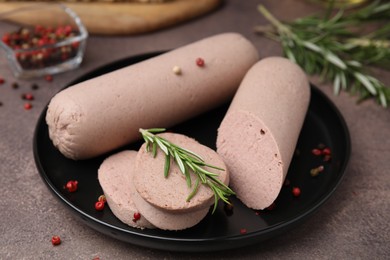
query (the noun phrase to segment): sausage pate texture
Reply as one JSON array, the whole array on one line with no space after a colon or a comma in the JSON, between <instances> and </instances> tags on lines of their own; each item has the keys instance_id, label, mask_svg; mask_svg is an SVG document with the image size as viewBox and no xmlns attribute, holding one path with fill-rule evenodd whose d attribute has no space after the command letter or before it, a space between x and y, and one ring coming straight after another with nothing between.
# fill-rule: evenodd
<instances>
[{"instance_id":1,"label":"sausage pate texture","mask_svg":"<svg viewBox=\"0 0 390 260\"><path fill-rule=\"evenodd\" d=\"M232 98L245 74L249 69L259 58L257 50L248 40L236 33L224 33L195 42L150 59L78 84L65 89L54 96L49 104L46 117L50 139L63 155L72 159L85 159L97 156L132 142L140 138L138 128L169 127L218 106ZM202 67L196 65L196 58L202 58L206 64ZM171 70L176 66L180 68L181 73L175 73Z\"/></svg>"},{"instance_id":2,"label":"sausage pate texture","mask_svg":"<svg viewBox=\"0 0 390 260\"><path fill-rule=\"evenodd\" d=\"M247 206L254 209L263 209L271 205L279 194L288 170L304 120L308 108L310 97L310 87L307 77L300 67L286 59L279 57L271 57L262 60L257 63L249 70L239 88L218 130L217 143L217 151L226 163L230 174L230 183L238 198Z\"/></svg>"},{"instance_id":3,"label":"sausage pate texture","mask_svg":"<svg viewBox=\"0 0 390 260\"><path fill-rule=\"evenodd\" d=\"M195 195L189 202L186 197L191 193L196 182L196 176L190 169L191 177L192 187L188 187L185 176L180 170L176 162L171 159L170 170L167 178L163 175L165 162L165 154L160 150L154 158L152 153L146 151L146 144L144 143L141 147L137 155L135 164L134 179L133 183L139 195L146 201L156 207L173 213L186 212L192 212L203 208L209 208L214 202L214 193L208 186L204 185L199 186ZM163 133L158 135L179 146L195 153L201 157L207 163L218 167L224 170L218 170L208 167L202 167L206 170L218 174L218 179L227 185L229 184L229 174L223 161L219 155L212 149L201 144L195 140L184 135L172 133Z\"/></svg>"},{"instance_id":4,"label":"sausage pate texture","mask_svg":"<svg viewBox=\"0 0 390 260\"><path fill-rule=\"evenodd\" d=\"M206 216L209 211L210 207L214 202L214 194L209 187L201 184L198 189L194 197L188 202L187 198L195 184L195 175L190 171L192 179L192 188L188 188L185 176L181 173L177 164L172 161L168 177L164 177L165 154L159 150L155 158L150 152L146 152L145 143L140 149L136 158L134 175L130 190L136 206L144 217L155 226L161 229L168 230L182 230L193 226L197 224ZM158 134L160 136L179 146L196 153L204 159L206 163L222 168L223 171L205 167L205 169L218 174L218 178L228 186L229 180L229 176L226 166L218 154L213 150L199 143L195 140L180 134L168 133Z\"/></svg>"},{"instance_id":5,"label":"sausage pate texture","mask_svg":"<svg viewBox=\"0 0 390 260\"><path fill-rule=\"evenodd\" d=\"M129 226L140 228L154 228L154 226L141 215L140 219L136 220L134 218L134 214L139 212L135 205L129 188L133 180L134 172L134 168L137 152L133 151L125 150L110 156L103 161L98 170L98 179L102 188L108 204L111 210L116 217Z\"/></svg>"}]
</instances>

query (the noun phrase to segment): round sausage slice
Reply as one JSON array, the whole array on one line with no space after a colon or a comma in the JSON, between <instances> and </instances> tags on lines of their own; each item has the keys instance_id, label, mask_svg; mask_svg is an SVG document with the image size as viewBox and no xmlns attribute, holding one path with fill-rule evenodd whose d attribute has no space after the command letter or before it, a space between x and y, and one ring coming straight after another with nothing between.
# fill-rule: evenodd
<instances>
[{"instance_id":1,"label":"round sausage slice","mask_svg":"<svg viewBox=\"0 0 390 260\"><path fill-rule=\"evenodd\" d=\"M308 79L300 67L286 59L279 57L270 57L259 62L250 69L243 80L218 130L217 145L217 151L224 160L230 172L231 185L237 196L246 206L255 209L263 209L271 205L278 195L280 191L289 167L308 107L310 96L310 89Z\"/></svg>"},{"instance_id":2,"label":"round sausage slice","mask_svg":"<svg viewBox=\"0 0 390 260\"><path fill-rule=\"evenodd\" d=\"M139 218L133 214L139 214L139 210L135 206L130 190L130 186L133 180L134 168L137 151L130 151L126 150L115 154L105 159L98 170L98 176L99 182L104 192L108 204L111 210L116 217L127 225L143 229L144 228L154 228L154 226L142 216Z\"/></svg>"},{"instance_id":3,"label":"round sausage slice","mask_svg":"<svg viewBox=\"0 0 390 260\"><path fill-rule=\"evenodd\" d=\"M159 151L154 159L151 153L146 152L145 143L140 149L137 155L136 162L134 180L131 187L132 195L135 204L145 218L155 226L161 229L168 230L182 230L193 226L199 223L207 214L214 201L212 190L202 184L195 195L188 203L186 200L192 189L187 187L185 178L175 163L171 163L170 171L167 178L164 177L164 168L165 158L163 152ZM193 139L182 135L169 133L160 134L160 135L175 144L192 151L199 155L208 163L226 170L220 171L206 167L205 169L219 174L218 178L226 184L230 181L225 165L216 152L200 144ZM194 176L192 176L192 183L195 183Z\"/></svg>"},{"instance_id":4,"label":"round sausage slice","mask_svg":"<svg viewBox=\"0 0 390 260\"><path fill-rule=\"evenodd\" d=\"M167 230L182 230L196 225L206 216L209 211L209 206L192 212L186 213L176 213L158 208L149 203L140 196L136 190L133 183L131 183L130 190L133 200L140 212L142 217L144 217L156 227L160 229Z\"/></svg>"},{"instance_id":5,"label":"round sausage slice","mask_svg":"<svg viewBox=\"0 0 390 260\"><path fill-rule=\"evenodd\" d=\"M75 85L64 90L55 95L48 106L46 121L48 125L50 139L63 155L72 159L87 159L104 153L132 142L140 138L138 128L163 127L167 128L211 109L232 98L246 72L258 59L258 53L254 46L244 37L235 33L225 33L201 40L150 59Z\"/></svg>"},{"instance_id":6,"label":"round sausage slice","mask_svg":"<svg viewBox=\"0 0 390 260\"><path fill-rule=\"evenodd\" d=\"M157 156L153 157L152 153L146 151L146 144L143 144L138 152L135 164L134 183L135 188L140 196L147 202L155 207L174 213L184 213L196 211L200 209L209 208L214 202L214 193L208 186L200 185L194 197L189 201L186 200L193 188L187 186L186 178L179 168L176 162L171 158L170 170L167 179L164 175L165 155L162 151L158 151ZM200 144L196 140L180 134L168 133L163 133L159 135L176 145L191 151L200 156L208 164L224 169L225 170L219 170L208 167L203 168L209 171L218 174L218 178L227 185L229 181L229 176L225 164L217 153L210 148ZM192 181L194 187L196 180L196 175L190 170L190 174Z\"/></svg>"}]
</instances>

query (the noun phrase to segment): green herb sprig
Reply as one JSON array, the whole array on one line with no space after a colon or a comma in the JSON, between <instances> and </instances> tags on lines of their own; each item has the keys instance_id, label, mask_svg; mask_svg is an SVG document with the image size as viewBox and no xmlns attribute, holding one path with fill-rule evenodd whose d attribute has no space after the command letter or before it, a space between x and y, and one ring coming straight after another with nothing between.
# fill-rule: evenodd
<instances>
[{"instance_id":1,"label":"green herb sprig","mask_svg":"<svg viewBox=\"0 0 390 260\"><path fill-rule=\"evenodd\" d=\"M354 11L346 12L340 9L332 16L334 10L330 7L324 17L316 16L309 16L297 19L289 23L282 22L277 19L262 5L257 6L260 12L272 25L255 27L255 31L263 34L281 43L285 56L302 67L309 74L319 74L322 80L327 80L333 82L334 93L338 94L341 89L359 95L359 101L372 97L376 99L383 107L387 107L390 100L390 88L369 73L369 66L376 66L386 69L390 69L390 23L390 2L384 3L375 0L373 3L361 9ZM388 21L375 31L359 34L365 26L372 22L383 22Z\"/></svg>"},{"instance_id":2,"label":"green herb sprig","mask_svg":"<svg viewBox=\"0 0 390 260\"><path fill-rule=\"evenodd\" d=\"M156 157L158 148L164 152L165 156L164 176L168 178L172 158L177 164L181 172L186 178L187 186L191 188L193 186L190 175L192 171L196 176L196 182L191 192L188 196L186 200L189 201L194 197L199 187L200 183L209 187L214 192L214 204L213 213L215 212L219 199L220 199L226 203L230 204L228 197L235 194L231 189L218 179L218 174L208 171L202 167L207 167L222 171L225 169L208 164L197 154L184 148L180 147L161 137L154 134L160 133L166 130L163 128L154 128L152 129L139 129L146 144L146 150L152 153L153 157Z\"/></svg>"}]
</instances>

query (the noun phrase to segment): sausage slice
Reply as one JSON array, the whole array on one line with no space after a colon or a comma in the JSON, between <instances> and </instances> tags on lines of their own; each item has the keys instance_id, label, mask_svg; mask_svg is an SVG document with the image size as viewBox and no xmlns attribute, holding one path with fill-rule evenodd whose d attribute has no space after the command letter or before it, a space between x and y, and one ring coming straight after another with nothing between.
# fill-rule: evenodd
<instances>
[{"instance_id":1,"label":"sausage slice","mask_svg":"<svg viewBox=\"0 0 390 260\"><path fill-rule=\"evenodd\" d=\"M127 225L138 228L154 228L154 226L141 215L139 219L133 216L134 214L138 214L139 212L134 203L130 190L130 185L133 181L134 168L137 151L130 151L126 150L112 155L104 160L98 170L98 176L99 182L104 192L108 205L115 216Z\"/></svg>"},{"instance_id":2,"label":"sausage slice","mask_svg":"<svg viewBox=\"0 0 390 260\"><path fill-rule=\"evenodd\" d=\"M134 201L143 216L158 228L172 230L178 230L188 228L198 223L205 217L214 201L214 194L208 186L200 185L196 194L189 202L187 198L193 189L187 186L186 180L176 163L172 162L170 168L169 174L167 178L164 177L164 173L165 155L162 151L158 151L157 156L153 158L152 153L146 151L145 143L140 149L137 155L135 167L135 172L133 184ZM207 167L203 167L207 170L218 174L218 178L227 185L229 181L229 176L224 163L217 153L211 149L198 143L193 139L180 134L166 133L160 134L160 136L179 146L189 150L199 155L209 164L225 169L223 171L214 169ZM195 176L191 171L192 185L195 185Z\"/></svg>"}]
</instances>

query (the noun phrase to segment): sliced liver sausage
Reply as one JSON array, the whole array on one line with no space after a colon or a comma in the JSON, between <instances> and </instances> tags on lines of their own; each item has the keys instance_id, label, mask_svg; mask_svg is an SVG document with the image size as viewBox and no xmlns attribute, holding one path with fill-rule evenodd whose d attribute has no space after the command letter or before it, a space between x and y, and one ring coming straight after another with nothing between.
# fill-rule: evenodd
<instances>
[{"instance_id":1,"label":"sliced liver sausage","mask_svg":"<svg viewBox=\"0 0 390 260\"><path fill-rule=\"evenodd\" d=\"M135 218L134 214L139 212L134 203L130 190L130 186L133 181L134 168L137 151L128 151L126 150L113 155L104 160L98 171L98 176L99 182L103 190L109 206L114 215L123 222L133 227L142 228L154 228L154 226L141 215L140 219Z\"/></svg>"},{"instance_id":2,"label":"sliced liver sausage","mask_svg":"<svg viewBox=\"0 0 390 260\"><path fill-rule=\"evenodd\" d=\"M217 151L224 160L230 173L230 183L238 198L247 206L254 209L263 209L269 206L279 194L290 164L308 107L310 96L310 89L308 79L302 70L298 66L286 59L278 57L271 57L260 61L249 70L239 88L218 130L217 145Z\"/></svg>"},{"instance_id":3,"label":"sliced liver sausage","mask_svg":"<svg viewBox=\"0 0 390 260\"><path fill-rule=\"evenodd\" d=\"M210 207L214 202L213 192L207 187L203 185L200 186L195 196L188 203L186 200L192 189L187 186L185 178L178 168L177 164L172 162L168 178L164 178L164 168L165 158L163 152L159 151L157 157L153 158L151 153L145 152L145 145L143 145L138 152L136 161L134 181L131 189L134 202L142 215L155 226L161 229L168 230L182 230L193 226L197 224L206 216L209 211ZM164 133L161 136L178 145L194 152L202 157L208 163L226 169L225 165L217 153L209 148L202 145L190 138L178 134ZM219 174L218 178L226 184L229 182L229 176L226 170L220 171L206 167L207 170ZM193 182L193 186L195 183L194 177L192 178Z\"/></svg>"},{"instance_id":4,"label":"sliced liver sausage","mask_svg":"<svg viewBox=\"0 0 390 260\"><path fill-rule=\"evenodd\" d=\"M49 104L46 119L49 129L49 135L53 143L64 156L73 159L87 159L104 153L139 139L138 128L169 127L211 109L232 98L245 74L258 59L258 54L256 48L246 39L237 33L225 33L207 38L147 60L78 84L68 88L55 95ZM201 57L204 61L204 66L197 65L196 59Z\"/></svg>"},{"instance_id":5,"label":"sliced liver sausage","mask_svg":"<svg viewBox=\"0 0 390 260\"><path fill-rule=\"evenodd\" d=\"M192 212L201 209L207 208L214 203L214 194L208 186L200 185L196 194L190 201L186 200L193 188L187 187L186 178L181 172L176 162L172 160L168 177L166 179L164 175L165 154L161 151L158 152L156 158L153 157L151 152L147 152L144 143L141 147L137 155L135 166L134 185L137 191L142 198L149 203L158 208L176 213ZM201 156L203 160L209 164L225 169L224 171L214 169L207 167L203 168L209 171L218 174L218 178L225 183L229 183L229 176L225 164L217 153L213 150L199 143L193 139L180 134L168 133L158 135L181 147L191 151ZM195 185L196 176L191 170L192 185Z\"/></svg>"}]
</instances>

